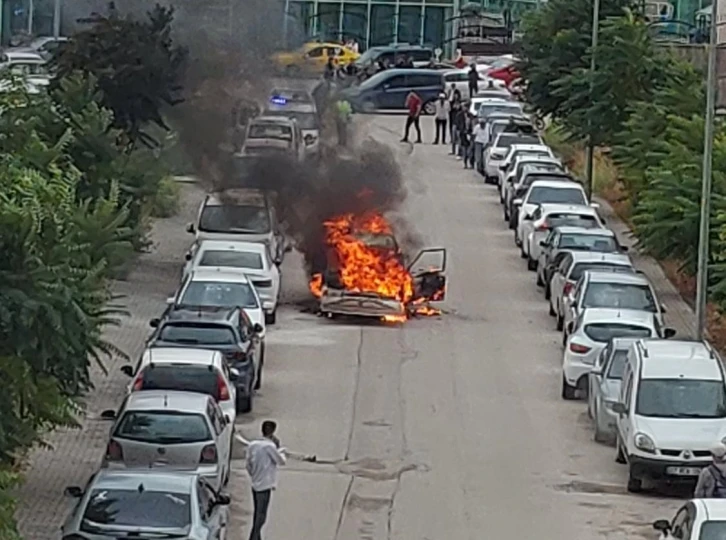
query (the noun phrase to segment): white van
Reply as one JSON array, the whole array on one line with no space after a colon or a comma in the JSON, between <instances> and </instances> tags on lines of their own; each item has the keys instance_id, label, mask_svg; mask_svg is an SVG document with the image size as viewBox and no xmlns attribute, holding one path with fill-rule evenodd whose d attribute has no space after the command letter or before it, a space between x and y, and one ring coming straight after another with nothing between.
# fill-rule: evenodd
<instances>
[{"instance_id":1,"label":"white van","mask_svg":"<svg viewBox=\"0 0 726 540\"><path fill-rule=\"evenodd\" d=\"M628 491L635 492L642 490L642 480L695 481L703 468L711 462L710 448L722 441L726 442L726 387L721 359L709 344L697 341L677 341L661 339L641 339L631 345L624 370L620 398L612 407L617 416L616 460L629 466Z\"/></svg>"}]
</instances>

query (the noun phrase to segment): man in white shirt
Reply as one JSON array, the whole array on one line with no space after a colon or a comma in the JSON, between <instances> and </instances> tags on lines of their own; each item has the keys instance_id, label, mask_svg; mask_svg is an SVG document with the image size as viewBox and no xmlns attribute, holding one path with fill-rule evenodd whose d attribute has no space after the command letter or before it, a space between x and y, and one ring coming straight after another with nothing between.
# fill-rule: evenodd
<instances>
[{"instance_id":1,"label":"man in white shirt","mask_svg":"<svg viewBox=\"0 0 726 540\"><path fill-rule=\"evenodd\" d=\"M285 450L279 448L280 443L275 434L277 426L274 421L263 421L262 426L262 439L252 441L247 448L246 468L251 480L254 507L252 528L250 533L249 540L261 540L261 532L266 520L272 491L277 487L277 467L286 464Z\"/></svg>"},{"instance_id":2,"label":"man in white shirt","mask_svg":"<svg viewBox=\"0 0 726 540\"><path fill-rule=\"evenodd\" d=\"M486 122L484 118L480 118L473 131L474 137L475 166L478 172L483 173L484 169L483 157L484 155L484 147L488 140L488 130L486 127Z\"/></svg>"}]
</instances>

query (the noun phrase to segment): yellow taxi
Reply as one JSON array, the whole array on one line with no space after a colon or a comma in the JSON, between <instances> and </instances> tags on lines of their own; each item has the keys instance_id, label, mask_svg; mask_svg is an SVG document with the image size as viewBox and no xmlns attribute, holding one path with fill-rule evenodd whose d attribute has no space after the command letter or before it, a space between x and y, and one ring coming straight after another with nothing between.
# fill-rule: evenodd
<instances>
[{"instance_id":1,"label":"yellow taxi","mask_svg":"<svg viewBox=\"0 0 726 540\"><path fill-rule=\"evenodd\" d=\"M356 60L360 55L354 51L340 44L332 43L308 42L296 51L286 51L277 53L271 58L277 67L291 74L303 72L310 73L322 73L328 61L332 56L335 66L344 66Z\"/></svg>"}]
</instances>

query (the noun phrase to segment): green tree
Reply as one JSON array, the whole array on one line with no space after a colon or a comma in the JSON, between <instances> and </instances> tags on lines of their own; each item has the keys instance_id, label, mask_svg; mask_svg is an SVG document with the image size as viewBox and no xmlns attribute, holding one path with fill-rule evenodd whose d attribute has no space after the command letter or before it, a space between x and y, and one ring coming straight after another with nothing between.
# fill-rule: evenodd
<instances>
[{"instance_id":1,"label":"green tree","mask_svg":"<svg viewBox=\"0 0 726 540\"><path fill-rule=\"evenodd\" d=\"M181 83L187 53L185 49L175 46L171 37L171 27L174 12L172 8L165 8L157 4L145 21L136 21L129 18L114 18L102 19L87 30L75 34L68 46L64 47L55 60L58 84L62 84L66 77L78 71L93 76L102 94L101 104L112 112L114 127L122 130L131 144L138 142L157 147L159 142L143 130L151 122L168 131L162 111L165 106L172 106L180 102Z\"/></svg>"}]
</instances>

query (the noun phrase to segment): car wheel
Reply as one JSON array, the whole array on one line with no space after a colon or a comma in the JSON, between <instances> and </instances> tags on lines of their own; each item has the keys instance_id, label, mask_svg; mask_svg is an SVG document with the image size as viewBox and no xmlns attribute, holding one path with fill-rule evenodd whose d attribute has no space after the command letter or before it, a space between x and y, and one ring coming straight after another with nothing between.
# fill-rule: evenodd
<instances>
[{"instance_id":1,"label":"car wheel","mask_svg":"<svg viewBox=\"0 0 726 540\"><path fill-rule=\"evenodd\" d=\"M562 316L556 313L557 320L556 323L556 330L558 331L562 331L563 329L564 321Z\"/></svg>"},{"instance_id":2,"label":"car wheel","mask_svg":"<svg viewBox=\"0 0 726 540\"><path fill-rule=\"evenodd\" d=\"M537 267L537 262L533 260L532 259L532 258L528 256L527 259L527 269L530 271L535 271ZM539 282L538 285L540 284Z\"/></svg>"},{"instance_id":3,"label":"car wheel","mask_svg":"<svg viewBox=\"0 0 726 540\"><path fill-rule=\"evenodd\" d=\"M251 392L250 395L246 397L238 396L236 400L236 411L239 413L248 413L252 411L253 407L253 396Z\"/></svg>"},{"instance_id":4,"label":"car wheel","mask_svg":"<svg viewBox=\"0 0 726 540\"><path fill-rule=\"evenodd\" d=\"M640 493L642 490L642 479L634 476L632 469L629 471L629 475L627 484L627 488L628 492L635 493Z\"/></svg>"},{"instance_id":5,"label":"car wheel","mask_svg":"<svg viewBox=\"0 0 726 540\"><path fill-rule=\"evenodd\" d=\"M595 412L594 417L595 423L594 436L594 440L599 443L607 443L609 439L608 434L599 428L599 423L597 417L597 412Z\"/></svg>"},{"instance_id":6,"label":"car wheel","mask_svg":"<svg viewBox=\"0 0 726 540\"><path fill-rule=\"evenodd\" d=\"M564 400L572 400L576 399L576 387L570 386L563 375L562 382L562 390L561 395Z\"/></svg>"},{"instance_id":7,"label":"car wheel","mask_svg":"<svg viewBox=\"0 0 726 540\"><path fill-rule=\"evenodd\" d=\"M429 101L423 106L423 110L424 114L429 115L434 115L436 111L436 107L435 102L431 101Z\"/></svg>"},{"instance_id":8,"label":"car wheel","mask_svg":"<svg viewBox=\"0 0 726 540\"><path fill-rule=\"evenodd\" d=\"M268 325L274 325L276 322L276 309L271 313L266 313L265 316L265 323Z\"/></svg>"},{"instance_id":9,"label":"car wheel","mask_svg":"<svg viewBox=\"0 0 726 540\"><path fill-rule=\"evenodd\" d=\"M626 460L625 455L622 449L619 439L617 439L616 442L616 455L615 459L616 463L622 464L626 464Z\"/></svg>"}]
</instances>

